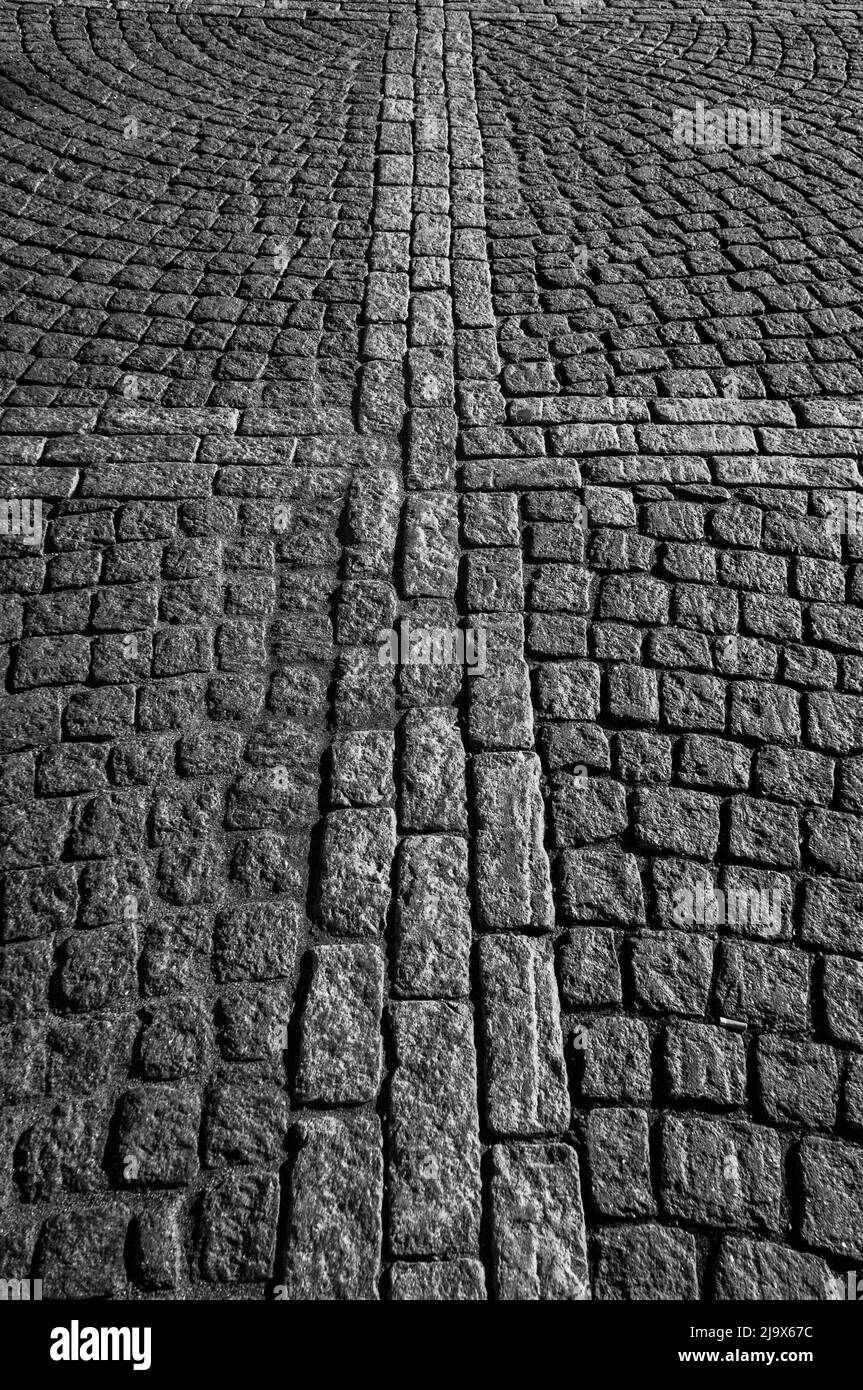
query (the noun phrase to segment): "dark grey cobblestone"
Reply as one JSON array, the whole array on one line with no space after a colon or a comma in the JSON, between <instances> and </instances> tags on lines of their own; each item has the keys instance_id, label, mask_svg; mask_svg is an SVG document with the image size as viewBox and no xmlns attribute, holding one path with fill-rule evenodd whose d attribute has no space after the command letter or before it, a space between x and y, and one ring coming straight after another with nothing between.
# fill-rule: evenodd
<instances>
[{"instance_id":1,"label":"dark grey cobblestone","mask_svg":"<svg viewBox=\"0 0 863 1390\"><path fill-rule=\"evenodd\" d=\"M859 7L721 0L706 15L684 0L351 0L104 4L67 0L0 10L5 188L0 211L0 612L4 685L0 816L0 1277L42 1278L46 1297L462 1300L819 1299L863 1259L863 590ZM782 109L782 147L707 150L673 141L672 110L698 102Z\"/></svg>"}]
</instances>

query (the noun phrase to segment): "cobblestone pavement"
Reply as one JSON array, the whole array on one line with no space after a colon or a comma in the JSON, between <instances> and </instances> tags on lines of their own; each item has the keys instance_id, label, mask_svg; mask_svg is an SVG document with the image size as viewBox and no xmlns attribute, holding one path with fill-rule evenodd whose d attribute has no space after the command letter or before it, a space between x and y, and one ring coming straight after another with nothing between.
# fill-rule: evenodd
<instances>
[{"instance_id":1,"label":"cobblestone pavement","mask_svg":"<svg viewBox=\"0 0 863 1390\"><path fill-rule=\"evenodd\" d=\"M858 508L863 448L863 8L843 4L457 0L95 4L0 6L4 158L1 436L4 659L0 996L0 1277L43 1279L44 1297L371 1299L826 1299L863 1261L863 507ZM748 145L703 143L695 118L732 106L763 113Z\"/></svg>"}]
</instances>

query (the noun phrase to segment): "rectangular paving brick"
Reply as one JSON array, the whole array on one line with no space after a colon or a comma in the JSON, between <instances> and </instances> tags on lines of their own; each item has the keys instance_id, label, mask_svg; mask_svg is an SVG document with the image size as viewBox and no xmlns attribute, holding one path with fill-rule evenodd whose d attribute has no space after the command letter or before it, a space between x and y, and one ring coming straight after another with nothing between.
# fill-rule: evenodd
<instances>
[{"instance_id":1,"label":"rectangular paving brick","mask_svg":"<svg viewBox=\"0 0 863 1390\"><path fill-rule=\"evenodd\" d=\"M309 1103L347 1104L374 1100L379 1086L382 1060L381 1023L385 961L378 947L361 945L318 946L309 952L310 981L302 1015L295 1093L299 1101Z\"/></svg>"},{"instance_id":2,"label":"rectangular paving brick","mask_svg":"<svg viewBox=\"0 0 863 1390\"><path fill-rule=\"evenodd\" d=\"M486 935L479 941L480 1008L482 1025L485 1120L495 1135L529 1136L557 1133L568 1128L570 1108L560 1023L559 1005L551 947L549 941L517 935Z\"/></svg>"},{"instance_id":3,"label":"rectangular paving brick","mask_svg":"<svg viewBox=\"0 0 863 1390\"><path fill-rule=\"evenodd\" d=\"M660 453L683 454L691 453L716 454L742 454L748 452L757 453L758 445L752 428L742 424L716 424L707 422L695 424L643 424L636 427L639 446L647 453Z\"/></svg>"},{"instance_id":4,"label":"rectangular paving brick","mask_svg":"<svg viewBox=\"0 0 863 1390\"><path fill-rule=\"evenodd\" d=\"M730 1235L723 1238L716 1265L714 1295L717 1301L766 1300L820 1300L834 1297L837 1280L843 1298L848 1284L840 1276L834 1276L825 1260L770 1241L755 1241L749 1238Z\"/></svg>"},{"instance_id":5,"label":"rectangular paving brick","mask_svg":"<svg viewBox=\"0 0 863 1390\"><path fill-rule=\"evenodd\" d=\"M468 896L468 843L454 835L417 835L404 838L400 843L397 860L395 923L396 954L393 986L398 994L419 997L465 997L469 991L469 958L471 939L470 906Z\"/></svg>"},{"instance_id":6,"label":"rectangular paving brick","mask_svg":"<svg viewBox=\"0 0 863 1390\"><path fill-rule=\"evenodd\" d=\"M289 1214L285 1237L284 1265L279 1278L288 1300L376 1300L382 1238L383 1160L379 1120L374 1114L358 1113L346 1119L334 1116L317 1116L302 1120L297 1127L298 1151L291 1169Z\"/></svg>"},{"instance_id":7,"label":"rectangular paving brick","mask_svg":"<svg viewBox=\"0 0 863 1390\"><path fill-rule=\"evenodd\" d=\"M861 1172L863 1168L863 1155L859 1146L820 1137L804 1138L800 1146L799 1169L803 1195L800 1234L805 1244L841 1258L859 1260L863 1257L863 1201L861 1197Z\"/></svg>"},{"instance_id":8,"label":"rectangular paving brick","mask_svg":"<svg viewBox=\"0 0 863 1390\"><path fill-rule=\"evenodd\" d=\"M388 1151L389 1216L388 1245L393 1256L473 1254L478 1250L480 1211L480 1154L476 1100L476 1064L471 1011L465 1005L449 1002L405 1002L390 1006L395 1067L391 1082Z\"/></svg>"},{"instance_id":9,"label":"rectangular paving brick","mask_svg":"<svg viewBox=\"0 0 863 1390\"><path fill-rule=\"evenodd\" d=\"M478 1260L463 1259L432 1263L394 1263L390 1269L390 1297L396 1301L481 1301L486 1299L485 1273L482 1265Z\"/></svg>"},{"instance_id":10,"label":"rectangular paving brick","mask_svg":"<svg viewBox=\"0 0 863 1390\"><path fill-rule=\"evenodd\" d=\"M390 899L390 871L396 845L395 816L390 809L331 811L325 822L323 850L323 867L319 888L319 915L322 926L335 936L378 936L383 933Z\"/></svg>"},{"instance_id":11,"label":"rectangular paving brick","mask_svg":"<svg viewBox=\"0 0 863 1390\"><path fill-rule=\"evenodd\" d=\"M636 451L636 437L630 425L603 423L579 423L553 427L549 432L551 451L552 455L580 457L585 454L603 454ZM639 428L650 429L650 425Z\"/></svg>"},{"instance_id":12,"label":"rectangular paving brick","mask_svg":"<svg viewBox=\"0 0 863 1390\"><path fill-rule=\"evenodd\" d=\"M542 1300L584 1300L590 1298L585 1223L576 1150L563 1144L531 1145L496 1145L492 1151L491 1202L492 1275L495 1297L507 1301Z\"/></svg>"},{"instance_id":13,"label":"rectangular paving brick","mask_svg":"<svg viewBox=\"0 0 863 1390\"><path fill-rule=\"evenodd\" d=\"M533 741L533 718L530 687L530 672L526 661L515 660L506 664L496 663L484 672L477 670L468 683L470 703L469 722L470 745L473 750L486 751L518 748L531 749Z\"/></svg>"},{"instance_id":14,"label":"rectangular paving brick","mask_svg":"<svg viewBox=\"0 0 863 1390\"><path fill-rule=\"evenodd\" d=\"M544 844L545 821L539 780L541 767L535 754L514 753L476 755L473 765L476 806L476 898L481 924L485 929L540 927L549 926L553 920L549 866Z\"/></svg>"},{"instance_id":15,"label":"rectangular paving brick","mask_svg":"<svg viewBox=\"0 0 863 1390\"><path fill-rule=\"evenodd\" d=\"M450 597L456 587L459 563L457 501L454 495L440 492L423 492L408 497L404 514L404 546L402 570L404 592L407 597L435 596Z\"/></svg>"},{"instance_id":16,"label":"rectangular paving brick","mask_svg":"<svg viewBox=\"0 0 863 1390\"><path fill-rule=\"evenodd\" d=\"M670 1216L712 1227L728 1225L773 1234L779 1229L782 1183L780 1135L764 1126L731 1123L718 1119L670 1115L663 1117L661 1129L661 1196L663 1207Z\"/></svg>"},{"instance_id":17,"label":"rectangular paving brick","mask_svg":"<svg viewBox=\"0 0 863 1390\"><path fill-rule=\"evenodd\" d=\"M402 748L400 767L399 814L402 827L410 830L463 832L467 829L464 778L465 754L454 711L448 709L410 710L401 724Z\"/></svg>"},{"instance_id":18,"label":"rectangular paving brick","mask_svg":"<svg viewBox=\"0 0 863 1390\"><path fill-rule=\"evenodd\" d=\"M750 426L765 425L795 425L794 412L786 402L760 399L744 400L710 397L690 399L659 398L651 402L650 408L654 419L659 422L669 424L703 422L709 423Z\"/></svg>"}]
</instances>

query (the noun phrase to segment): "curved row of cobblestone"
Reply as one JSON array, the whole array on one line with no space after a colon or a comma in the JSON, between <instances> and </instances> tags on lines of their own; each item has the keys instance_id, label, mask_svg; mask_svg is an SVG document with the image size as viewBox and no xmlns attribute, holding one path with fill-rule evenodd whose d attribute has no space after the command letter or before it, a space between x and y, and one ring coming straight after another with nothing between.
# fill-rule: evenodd
<instances>
[{"instance_id":1,"label":"curved row of cobblestone","mask_svg":"<svg viewBox=\"0 0 863 1390\"><path fill-rule=\"evenodd\" d=\"M379 80L371 55L383 40L381 25L290 25L279 18L227 24L216 16L36 7L6 17L4 103L11 185L5 196L8 271L3 367L17 387L6 395L9 404L96 404L117 393L174 406L264 404L350 408L359 350L357 320L365 268L372 174L367 145L373 134Z\"/></svg>"}]
</instances>

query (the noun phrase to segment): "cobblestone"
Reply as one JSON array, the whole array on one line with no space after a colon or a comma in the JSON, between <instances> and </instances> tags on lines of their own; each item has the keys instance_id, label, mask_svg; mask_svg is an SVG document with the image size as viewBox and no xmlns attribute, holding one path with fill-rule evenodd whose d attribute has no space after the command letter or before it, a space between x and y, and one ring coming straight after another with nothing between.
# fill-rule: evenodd
<instances>
[{"instance_id":1,"label":"cobblestone","mask_svg":"<svg viewBox=\"0 0 863 1390\"><path fill-rule=\"evenodd\" d=\"M544 949L544 944L518 935L487 935L479 943L480 997L484 1043L484 1070L487 1124L496 1135L526 1136L553 1133L566 1129L569 1105L560 1030L558 999L550 951Z\"/></svg>"},{"instance_id":2,"label":"cobblestone","mask_svg":"<svg viewBox=\"0 0 863 1390\"><path fill-rule=\"evenodd\" d=\"M361 1113L346 1120L330 1115L300 1121L297 1135L299 1146L292 1172L292 1201L284 1270L280 1271L288 1298L371 1299L378 1297L376 1275L382 1240L380 1207L383 1179L383 1164L379 1123L375 1117Z\"/></svg>"},{"instance_id":3,"label":"cobblestone","mask_svg":"<svg viewBox=\"0 0 863 1390\"><path fill-rule=\"evenodd\" d=\"M476 1070L470 1014L465 1006L453 1003L413 1002L393 1005L392 1019L396 1064L392 1081L389 1172L391 1217L390 1242L394 1255L454 1255L476 1252L479 1239L480 1194L479 1163L480 1152L476 1106Z\"/></svg>"},{"instance_id":4,"label":"cobblestone","mask_svg":"<svg viewBox=\"0 0 863 1390\"><path fill-rule=\"evenodd\" d=\"M380 1030L383 995L384 960L378 948L361 946L320 946L310 953L310 982L303 1014L295 1089L298 1098L306 1102L355 1103L375 1099L380 1081L382 1048Z\"/></svg>"},{"instance_id":5,"label":"cobblestone","mask_svg":"<svg viewBox=\"0 0 863 1390\"><path fill-rule=\"evenodd\" d=\"M581 1201L578 1159L573 1149L561 1144L537 1145L497 1145L493 1148L492 1197L492 1270L496 1297L503 1300L548 1299L584 1300L588 1291L584 1219Z\"/></svg>"},{"instance_id":6,"label":"cobblestone","mask_svg":"<svg viewBox=\"0 0 863 1390\"><path fill-rule=\"evenodd\" d=\"M5 81L0 372L0 624L4 679L0 792L0 1275L43 1278L46 1298L820 1300L863 1252L863 607L860 179L853 150L859 83L854 6L746 3L705 16L679 0L440 0L51 4L5 5L0 22ZM783 110L782 151L676 144L673 110L709 100Z\"/></svg>"}]
</instances>

